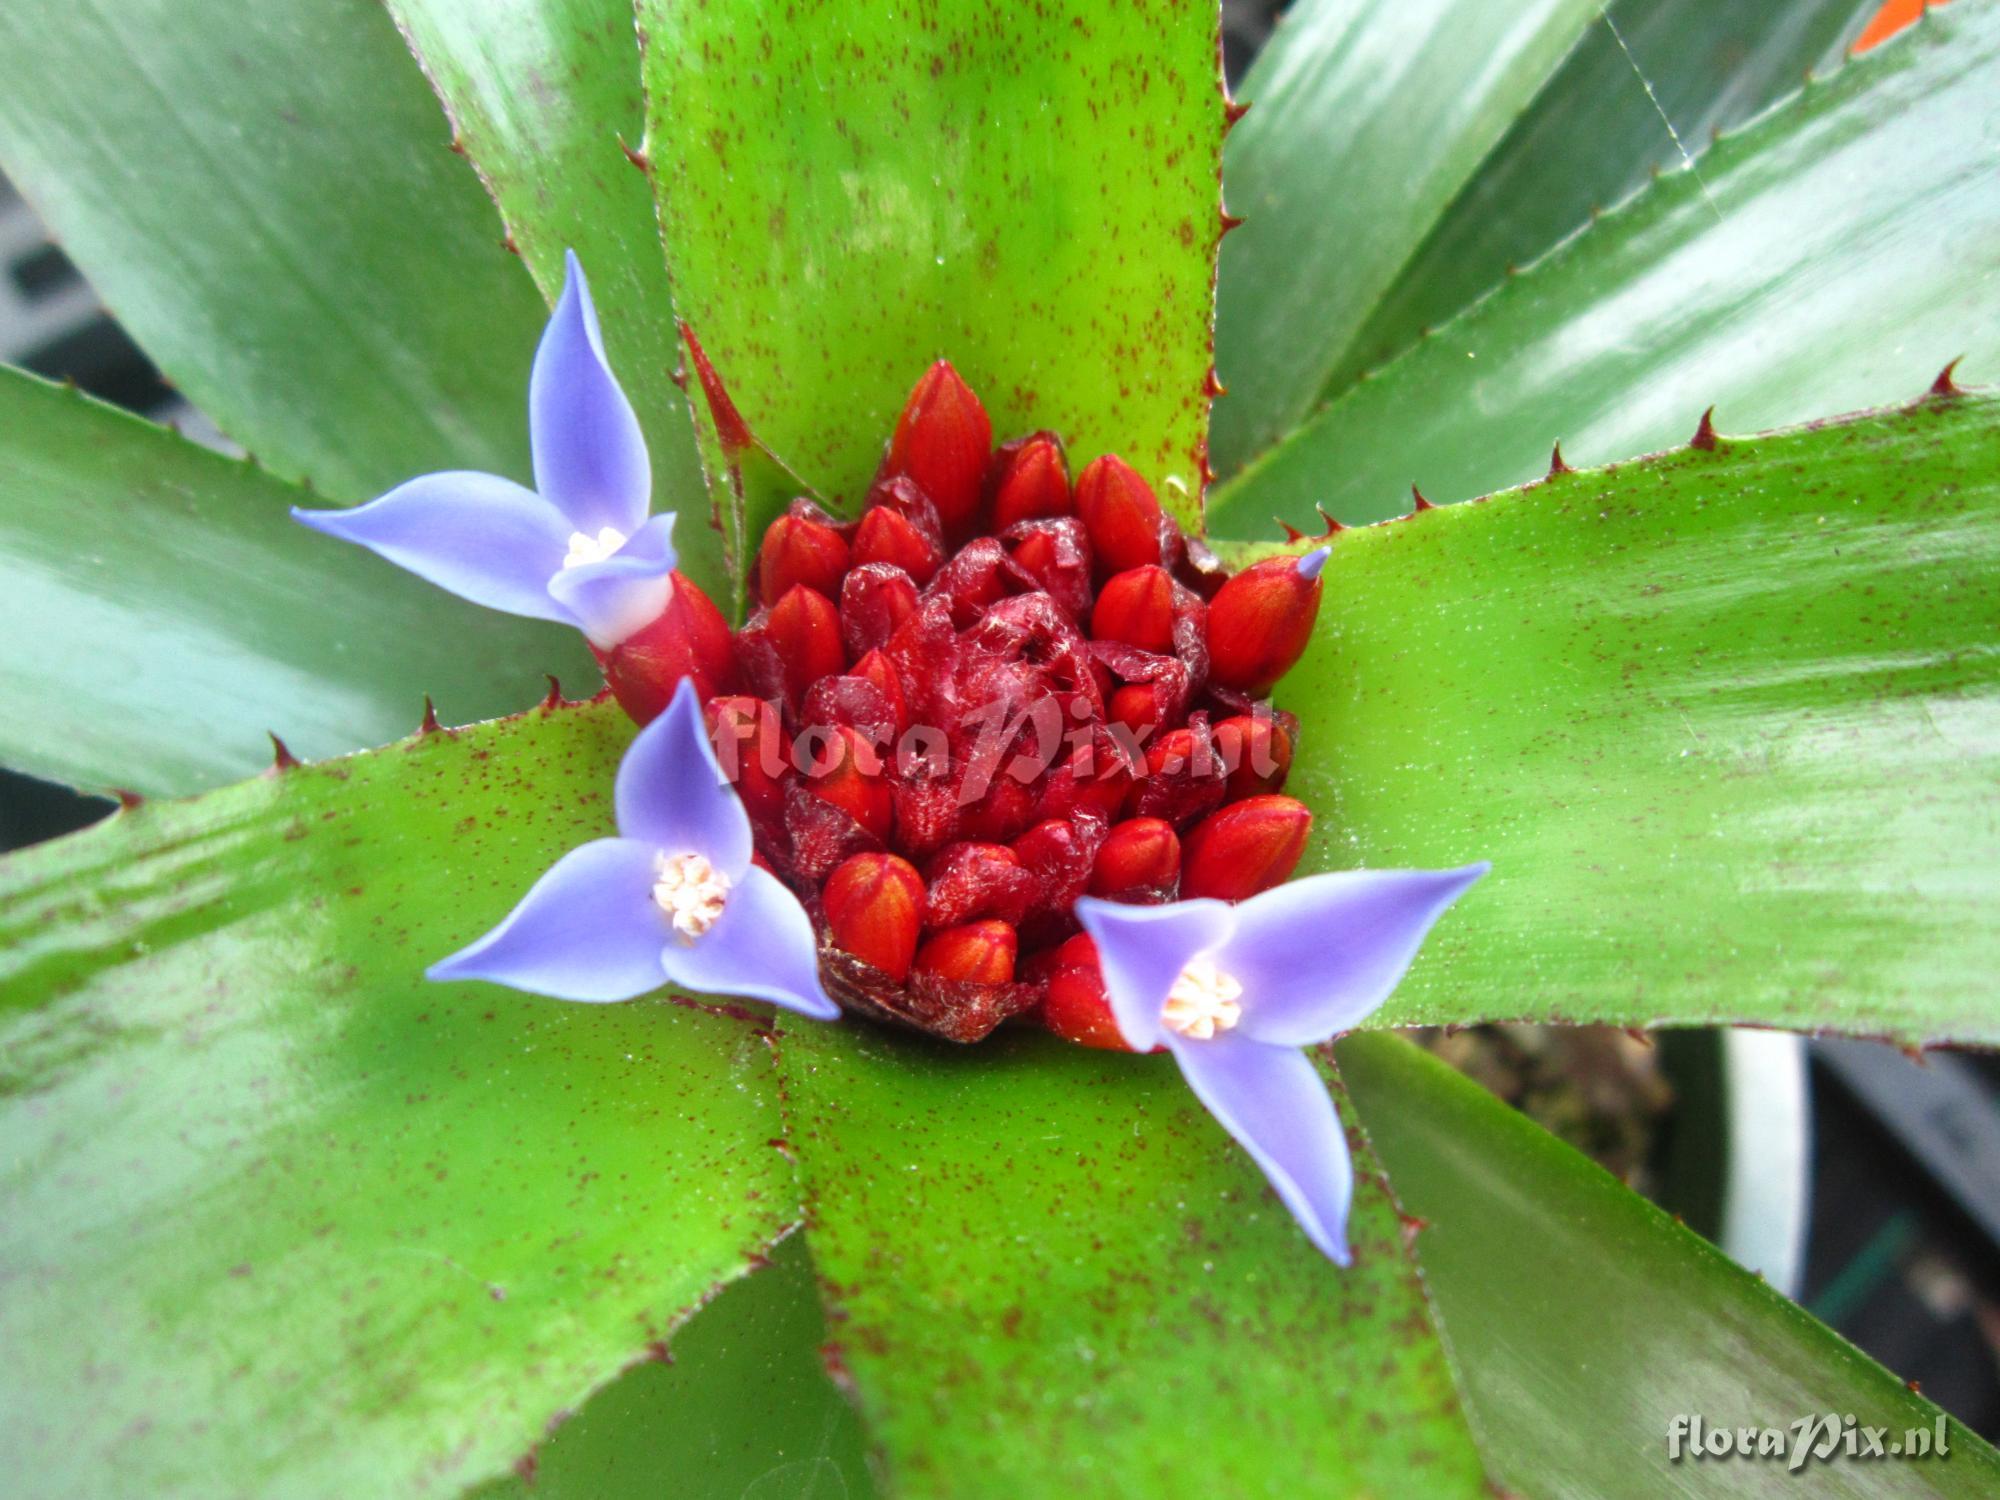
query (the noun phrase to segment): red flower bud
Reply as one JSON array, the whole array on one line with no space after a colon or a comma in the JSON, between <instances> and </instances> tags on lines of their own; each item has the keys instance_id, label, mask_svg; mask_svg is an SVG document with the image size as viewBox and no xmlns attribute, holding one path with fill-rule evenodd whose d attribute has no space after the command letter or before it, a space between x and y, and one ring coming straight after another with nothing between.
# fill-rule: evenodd
<instances>
[{"instance_id":1,"label":"red flower bud","mask_svg":"<svg viewBox=\"0 0 2000 1500\"><path fill-rule=\"evenodd\" d=\"M1238 902L1277 886L1290 876L1303 855L1313 816L1304 804L1286 796L1261 795L1225 807L1196 826L1186 837L1181 887L1183 898L1210 897Z\"/></svg>"},{"instance_id":2,"label":"red flower bud","mask_svg":"<svg viewBox=\"0 0 2000 1500\"><path fill-rule=\"evenodd\" d=\"M1077 481L1075 499L1077 513L1085 523L1100 577L1161 561L1161 525L1164 516L1150 486L1137 472L1116 456L1104 455L1087 466Z\"/></svg>"},{"instance_id":3,"label":"red flower bud","mask_svg":"<svg viewBox=\"0 0 2000 1500\"><path fill-rule=\"evenodd\" d=\"M887 840L894 823L893 791L884 776L882 757L866 736L852 726L836 724L800 738L802 746L812 741L813 760L806 767L806 787L815 798L845 812L857 825L878 840Z\"/></svg>"},{"instance_id":4,"label":"red flower bud","mask_svg":"<svg viewBox=\"0 0 2000 1500\"><path fill-rule=\"evenodd\" d=\"M803 585L793 585L766 613L765 625L768 639L782 665L784 686L795 700L820 677L842 673L846 664L837 609L825 595Z\"/></svg>"},{"instance_id":5,"label":"red flower bud","mask_svg":"<svg viewBox=\"0 0 2000 1500\"><path fill-rule=\"evenodd\" d=\"M1011 846L1021 865L1035 876L1038 885L1029 909L1029 916L1067 917L1075 898L1085 892L1095 850L1103 835L1103 822L1093 818L1082 824L1068 818L1051 818L1036 824L1013 841Z\"/></svg>"},{"instance_id":6,"label":"red flower bud","mask_svg":"<svg viewBox=\"0 0 2000 1500\"><path fill-rule=\"evenodd\" d=\"M1006 534L1014 564L1045 591L1072 617L1081 620L1090 610L1092 575L1088 538L1082 523L1073 516L1020 523Z\"/></svg>"},{"instance_id":7,"label":"red flower bud","mask_svg":"<svg viewBox=\"0 0 2000 1500\"><path fill-rule=\"evenodd\" d=\"M848 858L833 871L823 890L822 901L830 934L836 946L882 970L899 983L907 978L917 946L925 887L916 869L904 859L887 853L862 853Z\"/></svg>"},{"instance_id":8,"label":"red flower bud","mask_svg":"<svg viewBox=\"0 0 2000 1500\"><path fill-rule=\"evenodd\" d=\"M723 771L734 786L752 820L775 830L783 828L784 782L794 774L789 745L775 709L765 701L747 696L728 696L711 699L706 708L710 736Z\"/></svg>"},{"instance_id":9,"label":"red flower bud","mask_svg":"<svg viewBox=\"0 0 2000 1500\"><path fill-rule=\"evenodd\" d=\"M660 616L609 651L592 650L618 703L637 724L645 725L663 711L682 677L693 679L698 696L705 700L734 687L736 676L735 656L727 622L705 592L678 572L674 572L671 598Z\"/></svg>"},{"instance_id":10,"label":"red flower bud","mask_svg":"<svg viewBox=\"0 0 2000 1500\"><path fill-rule=\"evenodd\" d=\"M942 561L942 551L937 542L903 513L884 507L875 507L865 513L855 534L851 557L855 564L885 563L901 568L919 587L929 581Z\"/></svg>"},{"instance_id":11,"label":"red flower bud","mask_svg":"<svg viewBox=\"0 0 2000 1500\"><path fill-rule=\"evenodd\" d=\"M1017 954L1017 938L1014 928L1002 920L990 919L952 927L933 935L920 949L913 965L915 972L957 982L999 985L1012 982Z\"/></svg>"},{"instance_id":12,"label":"red flower bud","mask_svg":"<svg viewBox=\"0 0 2000 1500\"><path fill-rule=\"evenodd\" d=\"M890 705L894 720L895 733L899 737L908 729L910 722L906 701L899 678L887 656L879 649L871 649L860 656L852 668L852 675L865 679L881 690Z\"/></svg>"},{"instance_id":13,"label":"red flower bud","mask_svg":"<svg viewBox=\"0 0 2000 1500\"><path fill-rule=\"evenodd\" d=\"M1158 818L1142 817L1124 821L1112 827L1096 858L1090 880L1091 894L1110 899L1144 903L1171 900L1181 871L1182 843L1170 824Z\"/></svg>"},{"instance_id":14,"label":"red flower bud","mask_svg":"<svg viewBox=\"0 0 2000 1500\"><path fill-rule=\"evenodd\" d=\"M1065 456L1059 440L1052 433L1041 432L1001 447L988 480L993 496L989 525L992 531L998 533L1024 520L1069 516L1073 511Z\"/></svg>"},{"instance_id":15,"label":"red flower bud","mask_svg":"<svg viewBox=\"0 0 2000 1500\"><path fill-rule=\"evenodd\" d=\"M903 622L916 612L919 600L915 582L901 569L885 563L867 563L853 569L843 582L838 614L842 642L849 653L858 656L885 645Z\"/></svg>"},{"instance_id":16,"label":"red flower bud","mask_svg":"<svg viewBox=\"0 0 2000 1500\"><path fill-rule=\"evenodd\" d=\"M1128 816L1161 817L1182 828L1219 806L1225 794L1226 774L1214 747L1212 737L1201 715L1195 715L1187 726L1169 731L1154 740L1146 752L1146 773L1134 783L1124 805Z\"/></svg>"},{"instance_id":17,"label":"red flower bud","mask_svg":"<svg viewBox=\"0 0 2000 1500\"><path fill-rule=\"evenodd\" d=\"M1280 790L1288 775L1293 753L1292 739L1284 726L1266 712L1229 717L1213 727L1216 750L1228 773L1227 794L1231 801Z\"/></svg>"},{"instance_id":18,"label":"red flower bud","mask_svg":"<svg viewBox=\"0 0 2000 1500\"><path fill-rule=\"evenodd\" d=\"M849 566L849 545L832 526L795 511L780 517L766 531L759 550L758 571L759 599L768 604L780 599L792 586L803 585L831 598L839 595L840 583Z\"/></svg>"},{"instance_id":19,"label":"red flower bud","mask_svg":"<svg viewBox=\"0 0 2000 1500\"><path fill-rule=\"evenodd\" d=\"M939 929L957 925L978 917L996 917L1013 925L1022 920L1037 890L1037 881L1008 846L993 843L961 842L946 847L930 861L926 871L929 886L923 913L924 926Z\"/></svg>"},{"instance_id":20,"label":"red flower bud","mask_svg":"<svg viewBox=\"0 0 2000 1500\"><path fill-rule=\"evenodd\" d=\"M1173 689L1158 683L1147 682L1122 685L1112 693L1107 705L1107 713L1112 720L1125 725L1136 735L1144 735L1158 729L1164 720L1166 707L1180 697Z\"/></svg>"},{"instance_id":21,"label":"red flower bud","mask_svg":"<svg viewBox=\"0 0 2000 1500\"><path fill-rule=\"evenodd\" d=\"M1039 1016L1047 1029L1070 1042L1103 1050L1132 1051L1116 1024L1099 969L1095 945L1087 935L1077 935L1057 948Z\"/></svg>"},{"instance_id":22,"label":"red flower bud","mask_svg":"<svg viewBox=\"0 0 2000 1500\"><path fill-rule=\"evenodd\" d=\"M969 533L977 517L991 444L991 423L981 403L948 362L940 359L918 380L898 420L887 455L886 472L910 476L936 506L947 540L959 540Z\"/></svg>"},{"instance_id":23,"label":"red flower bud","mask_svg":"<svg viewBox=\"0 0 2000 1500\"><path fill-rule=\"evenodd\" d=\"M1209 603L1207 627L1211 682L1250 695L1265 695L1302 655L1310 640L1323 592L1320 574L1326 556L1323 549L1304 558L1273 557L1252 565L1230 579Z\"/></svg>"},{"instance_id":24,"label":"red flower bud","mask_svg":"<svg viewBox=\"0 0 2000 1500\"><path fill-rule=\"evenodd\" d=\"M1093 639L1123 642L1149 652L1166 653L1172 649L1175 605L1173 582L1166 570L1154 563L1119 572L1104 583L1092 611L1091 632Z\"/></svg>"}]
</instances>

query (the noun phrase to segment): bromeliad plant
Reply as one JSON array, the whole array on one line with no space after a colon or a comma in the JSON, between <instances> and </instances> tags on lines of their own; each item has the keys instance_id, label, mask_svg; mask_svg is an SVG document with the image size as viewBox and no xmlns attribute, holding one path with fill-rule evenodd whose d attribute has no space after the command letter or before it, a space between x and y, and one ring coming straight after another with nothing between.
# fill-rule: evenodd
<instances>
[{"instance_id":1,"label":"bromeliad plant","mask_svg":"<svg viewBox=\"0 0 2000 1500\"><path fill-rule=\"evenodd\" d=\"M125 795L113 818L0 866L6 1137L0 1323L16 1356L5 1448L29 1492L447 1493L486 1481L576 1493L1640 1493L1800 1484L1780 1466L1670 1463L1673 1419L1777 1427L1819 1410L1929 1431L1936 1410L1699 1240L1386 1028L1490 1020L1773 1026L1991 1046L2000 409L1967 382L1995 357L2000 211L1987 128L2000 7L1970 0L1794 92L1863 17L1835 0L1300 6L1225 106L1211 12L1180 5L796 12L638 4L558 0L143 4L117 28L36 0L0 11L0 158L162 370L258 460L228 460L23 375L0 380L0 540L11 693L0 748L20 768ZM2000 1463L1955 1425L1946 1458L1870 1466L1875 1489L1983 1493ZM1657 181L1664 111L1689 146L1778 102ZM582 682L611 693L522 709L543 672ZM305 754L250 776L263 727ZM311 534L288 510L447 587ZM873 761L920 728L943 754Z\"/></svg>"}]
</instances>

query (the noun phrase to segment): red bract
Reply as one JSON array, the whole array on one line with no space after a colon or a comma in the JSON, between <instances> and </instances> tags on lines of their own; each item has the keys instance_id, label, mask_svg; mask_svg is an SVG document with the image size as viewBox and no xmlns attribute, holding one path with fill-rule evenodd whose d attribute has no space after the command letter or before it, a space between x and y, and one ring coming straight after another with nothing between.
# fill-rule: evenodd
<instances>
[{"instance_id":1,"label":"red bract","mask_svg":"<svg viewBox=\"0 0 2000 1500\"><path fill-rule=\"evenodd\" d=\"M848 1010L968 1042L1019 1016L1086 1045L1122 1047L1091 948L1071 910L1084 893L1140 903L1208 893L1235 900L1290 873L1310 822L1302 805L1273 795L1289 766L1295 724L1256 700L1251 690L1309 629L1319 586L1284 559L1261 565L1241 589L1162 512L1149 481L1113 455L1097 458L1070 488L1060 440L1042 432L992 451L985 411L947 364L919 381L856 523L838 523L802 501L766 537L757 559L765 603L735 636L735 652L687 649L723 692L733 671L744 694L711 703L712 730L752 817L759 859L795 890L820 929L826 989ZM1258 639L1230 638L1246 618Z\"/></svg>"}]
</instances>

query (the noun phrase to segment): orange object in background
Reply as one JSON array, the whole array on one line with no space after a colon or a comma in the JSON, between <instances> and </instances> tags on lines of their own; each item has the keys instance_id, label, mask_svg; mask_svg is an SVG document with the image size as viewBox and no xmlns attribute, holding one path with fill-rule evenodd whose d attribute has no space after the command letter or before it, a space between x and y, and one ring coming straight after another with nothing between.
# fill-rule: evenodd
<instances>
[{"instance_id":1,"label":"orange object in background","mask_svg":"<svg viewBox=\"0 0 2000 1500\"><path fill-rule=\"evenodd\" d=\"M1851 52L1858 55L1871 49L1920 18L1926 7L1926 0L1887 0L1853 44ZM1932 4L1943 5L1947 0L1928 0Z\"/></svg>"}]
</instances>

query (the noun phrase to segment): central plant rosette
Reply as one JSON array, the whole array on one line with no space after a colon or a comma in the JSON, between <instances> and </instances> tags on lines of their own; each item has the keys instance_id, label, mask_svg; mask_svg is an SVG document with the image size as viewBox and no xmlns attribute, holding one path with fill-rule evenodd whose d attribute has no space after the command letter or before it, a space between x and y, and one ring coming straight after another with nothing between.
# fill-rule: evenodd
<instances>
[{"instance_id":1,"label":"central plant rosette","mask_svg":"<svg viewBox=\"0 0 2000 1500\"><path fill-rule=\"evenodd\" d=\"M1297 727L1258 697L1304 646L1320 596L1316 562L1281 557L1230 580L1208 550L1182 533L1144 478L1114 455L1096 457L1072 483L1061 439L1046 431L995 447L979 398L941 361L912 394L858 519L842 521L802 498L763 535L755 564L755 613L694 669L717 756L749 813L759 859L801 897L821 938L822 979L842 1008L970 1043L1012 1017L1028 1016L1079 1042L1121 1047L1074 903L1083 895L1154 904L1185 895L1242 899L1285 880L1300 859L1312 818L1303 804L1281 795ZM648 653L605 652L608 680L637 718L654 712L667 691Z\"/></svg>"},{"instance_id":2,"label":"central plant rosette","mask_svg":"<svg viewBox=\"0 0 2000 1500\"><path fill-rule=\"evenodd\" d=\"M635 415L610 369L582 270L571 256L568 282L535 358L528 399L536 488L467 471L423 475L354 510L294 514L491 608L572 624L586 635L617 701L640 726L614 783L615 832L565 853L492 931L428 969L434 980L484 980L577 1001L625 1001L661 987L758 998L823 1022L851 1013L969 1044L1016 1020L1095 1048L1170 1052L1199 1100L1252 1157L1315 1246L1344 1265L1352 1167L1332 1101L1303 1050L1359 1024L1389 996L1439 915L1486 872L1482 864L1449 871L1343 871L1293 881L1313 819L1282 790L1296 747L1297 723L1265 700L1311 639L1329 548L1263 559L1232 576L1164 510L1147 479L1112 453L1095 456L1073 478L1061 438L1041 431L996 446L984 407L946 361L923 374L902 411L857 518L843 521L801 497L758 540L751 615L738 630L676 565L671 514L650 515L650 463ZM688 342L725 450L753 443L692 334Z\"/></svg>"}]
</instances>

